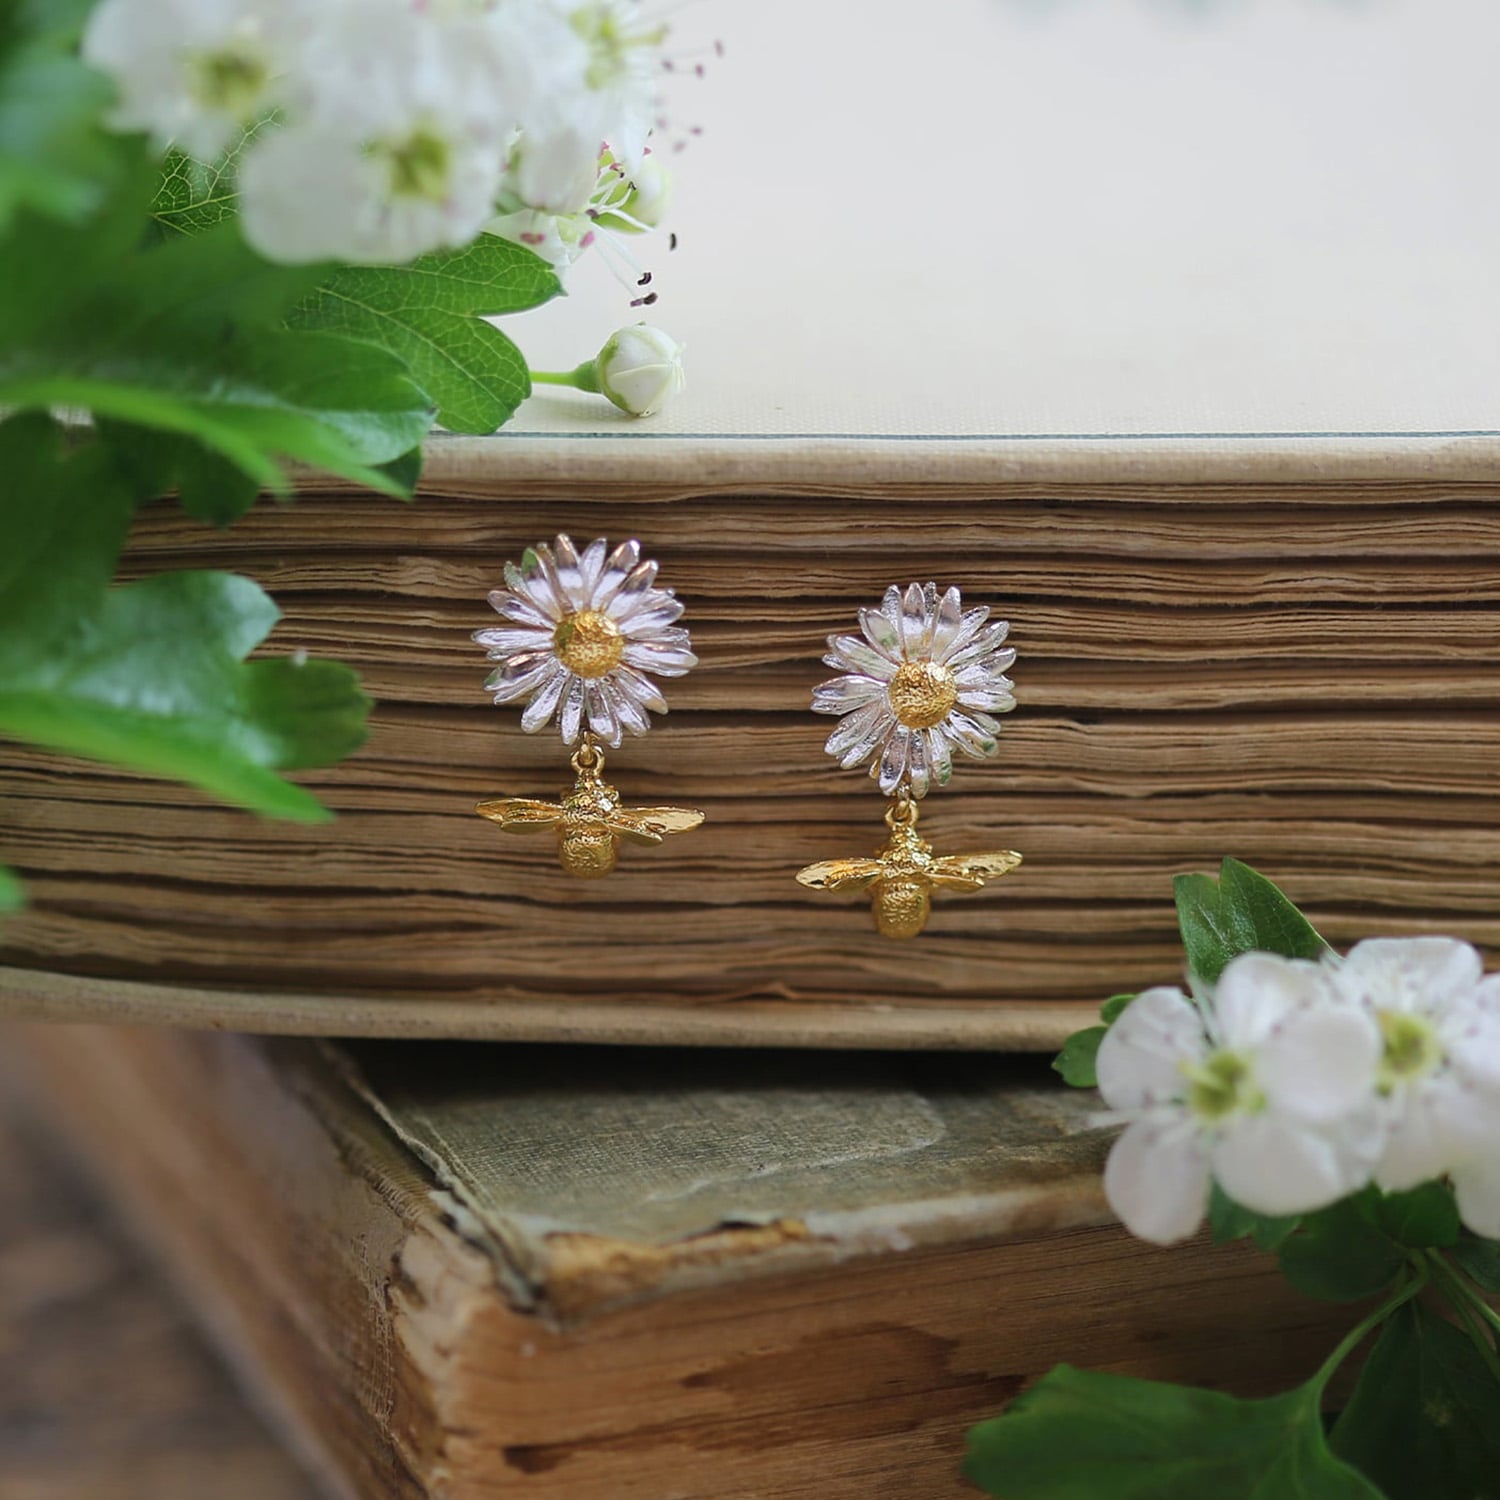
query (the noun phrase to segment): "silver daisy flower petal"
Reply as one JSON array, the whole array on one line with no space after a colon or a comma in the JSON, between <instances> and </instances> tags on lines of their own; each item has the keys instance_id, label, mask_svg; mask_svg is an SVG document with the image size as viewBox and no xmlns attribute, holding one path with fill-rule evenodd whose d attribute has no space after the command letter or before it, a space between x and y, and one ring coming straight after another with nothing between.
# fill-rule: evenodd
<instances>
[{"instance_id":1,"label":"silver daisy flower petal","mask_svg":"<svg viewBox=\"0 0 1500 1500\"><path fill-rule=\"evenodd\" d=\"M860 635L830 635L825 662L842 673L814 689L813 711L841 716L825 748L845 769L867 762L882 791L891 796L904 789L914 800L950 780L954 750L978 759L996 753L999 722L991 716L1015 708L1013 684L1006 674L1016 658L1014 650L1005 645L1009 623L991 620L988 607L964 610L959 589L914 582L906 587L890 586L878 607L859 610Z\"/></svg>"},{"instance_id":2,"label":"silver daisy flower petal","mask_svg":"<svg viewBox=\"0 0 1500 1500\"><path fill-rule=\"evenodd\" d=\"M683 611L671 590L656 587L657 562L641 558L638 541L628 541L612 548L600 538L580 550L563 534L551 543L529 547L519 562L505 565L505 587L492 590L487 599L506 624L474 632L473 638L497 665L484 684L497 704L524 703L522 729L534 734L556 720L565 744L574 745L585 730L601 742L617 749L626 733L642 735L651 727L648 712L666 713L666 702L650 676L679 677L698 664L686 629L677 623Z\"/></svg>"}]
</instances>

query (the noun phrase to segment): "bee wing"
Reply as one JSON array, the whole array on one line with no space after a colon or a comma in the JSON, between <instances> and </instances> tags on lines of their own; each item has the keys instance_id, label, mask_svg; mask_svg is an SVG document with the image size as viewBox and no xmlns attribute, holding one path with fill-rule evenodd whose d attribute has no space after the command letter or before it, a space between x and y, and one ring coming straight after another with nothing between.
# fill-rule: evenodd
<instances>
[{"instance_id":1,"label":"bee wing","mask_svg":"<svg viewBox=\"0 0 1500 1500\"><path fill-rule=\"evenodd\" d=\"M640 844L660 844L666 834L685 832L697 827L704 821L704 814L699 811L665 806L640 808L619 808L605 818L605 822L612 833Z\"/></svg>"},{"instance_id":2,"label":"bee wing","mask_svg":"<svg viewBox=\"0 0 1500 1500\"><path fill-rule=\"evenodd\" d=\"M563 818L563 809L558 805L530 799L514 798L501 798L480 801L474 810L480 815L498 824L507 831L525 832L555 827Z\"/></svg>"},{"instance_id":3,"label":"bee wing","mask_svg":"<svg viewBox=\"0 0 1500 1500\"><path fill-rule=\"evenodd\" d=\"M796 877L799 883L812 889L834 891L864 890L881 877L883 868L877 860L865 858L853 858L818 862L802 869Z\"/></svg>"},{"instance_id":4,"label":"bee wing","mask_svg":"<svg viewBox=\"0 0 1500 1500\"><path fill-rule=\"evenodd\" d=\"M1022 863L1022 856L1014 851L994 851L941 857L933 861L928 875L934 887L963 892L972 892L980 889L991 879L1004 875Z\"/></svg>"}]
</instances>

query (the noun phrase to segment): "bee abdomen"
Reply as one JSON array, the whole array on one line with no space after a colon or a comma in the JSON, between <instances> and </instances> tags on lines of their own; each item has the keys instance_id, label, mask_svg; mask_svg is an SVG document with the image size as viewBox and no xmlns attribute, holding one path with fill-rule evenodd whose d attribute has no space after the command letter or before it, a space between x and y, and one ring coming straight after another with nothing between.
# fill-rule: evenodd
<instances>
[{"instance_id":1,"label":"bee abdomen","mask_svg":"<svg viewBox=\"0 0 1500 1500\"><path fill-rule=\"evenodd\" d=\"M877 930L885 937L898 939L915 937L924 930L930 911L930 892L925 882L918 879L897 877L878 882L872 892L872 909Z\"/></svg>"},{"instance_id":2,"label":"bee abdomen","mask_svg":"<svg viewBox=\"0 0 1500 1500\"><path fill-rule=\"evenodd\" d=\"M606 877L616 864L617 842L607 829L601 828L584 830L572 829L564 831L559 844L560 862L565 871L574 877L588 879Z\"/></svg>"}]
</instances>

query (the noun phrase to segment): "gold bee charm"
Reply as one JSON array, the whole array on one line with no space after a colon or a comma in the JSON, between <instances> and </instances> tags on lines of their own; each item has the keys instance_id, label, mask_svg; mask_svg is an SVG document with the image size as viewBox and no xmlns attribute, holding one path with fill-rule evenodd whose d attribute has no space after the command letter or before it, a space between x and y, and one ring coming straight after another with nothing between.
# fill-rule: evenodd
<instances>
[{"instance_id":1,"label":"gold bee charm","mask_svg":"<svg viewBox=\"0 0 1500 1500\"><path fill-rule=\"evenodd\" d=\"M796 879L808 888L833 892L869 891L875 926L885 938L906 939L920 935L927 923L934 889L965 893L981 890L989 881L1009 873L1022 863L1022 855L1011 850L936 857L931 845L917 833L918 807L908 796L894 798L885 818L891 835L874 857L821 861L800 870Z\"/></svg>"},{"instance_id":2,"label":"gold bee charm","mask_svg":"<svg viewBox=\"0 0 1500 1500\"><path fill-rule=\"evenodd\" d=\"M601 878L614 870L621 840L647 846L660 844L667 834L684 832L700 826L705 816L699 811L673 807L628 808L621 805L618 792L601 778L606 759L588 737L570 760L577 776L573 789L558 803L522 798L482 799L474 810L510 833L556 829L560 864L568 874L585 879Z\"/></svg>"},{"instance_id":3,"label":"gold bee charm","mask_svg":"<svg viewBox=\"0 0 1500 1500\"><path fill-rule=\"evenodd\" d=\"M1016 653L1005 644L1009 623L990 620L988 606L964 610L959 590L917 583L888 588L879 606L859 610L860 635L831 635L825 662L842 673L814 690L812 710L840 717L824 748L846 770L866 763L890 801L886 816L890 836L874 858L821 861L799 871L798 882L817 891L869 891L877 931L888 938L907 939L922 933L929 919L933 890L972 892L1021 865L1022 855L1009 850L939 857L917 831L918 801L951 778L955 751L979 760L996 754L1000 724L993 715L1010 711L1016 705L1008 672Z\"/></svg>"}]
</instances>

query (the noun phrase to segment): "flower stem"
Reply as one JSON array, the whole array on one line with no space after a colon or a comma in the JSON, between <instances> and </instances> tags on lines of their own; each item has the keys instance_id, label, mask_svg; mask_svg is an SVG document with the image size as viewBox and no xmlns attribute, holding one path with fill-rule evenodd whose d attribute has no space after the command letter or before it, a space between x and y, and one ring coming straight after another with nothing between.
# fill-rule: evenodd
<instances>
[{"instance_id":1,"label":"flower stem","mask_svg":"<svg viewBox=\"0 0 1500 1500\"><path fill-rule=\"evenodd\" d=\"M594 361L590 359L569 372L529 371L533 384L548 384L565 386L597 394L600 390Z\"/></svg>"},{"instance_id":2,"label":"flower stem","mask_svg":"<svg viewBox=\"0 0 1500 1500\"><path fill-rule=\"evenodd\" d=\"M1425 1253L1431 1265L1434 1281L1445 1294L1494 1379L1500 1384L1500 1359L1493 1341L1472 1316L1476 1310L1488 1321L1500 1329L1500 1317L1488 1303L1467 1285L1435 1250Z\"/></svg>"},{"instance_id":3,"label":"flower stem","mask_svg":"<svg viewBox=\"0 0 1500 1500\"><path fill-rule=\"evenodd\" d=\"M1398 1308L1418 1294L1428 1284L1429 1272L1425 1262L1414 1259L1412 1263L1412 1275L1395 1293L1352 1329L1334 1349L1307 1384L1319 1395L1337 1368L1371 1332Z\"/></svg>"}]
</instances>

